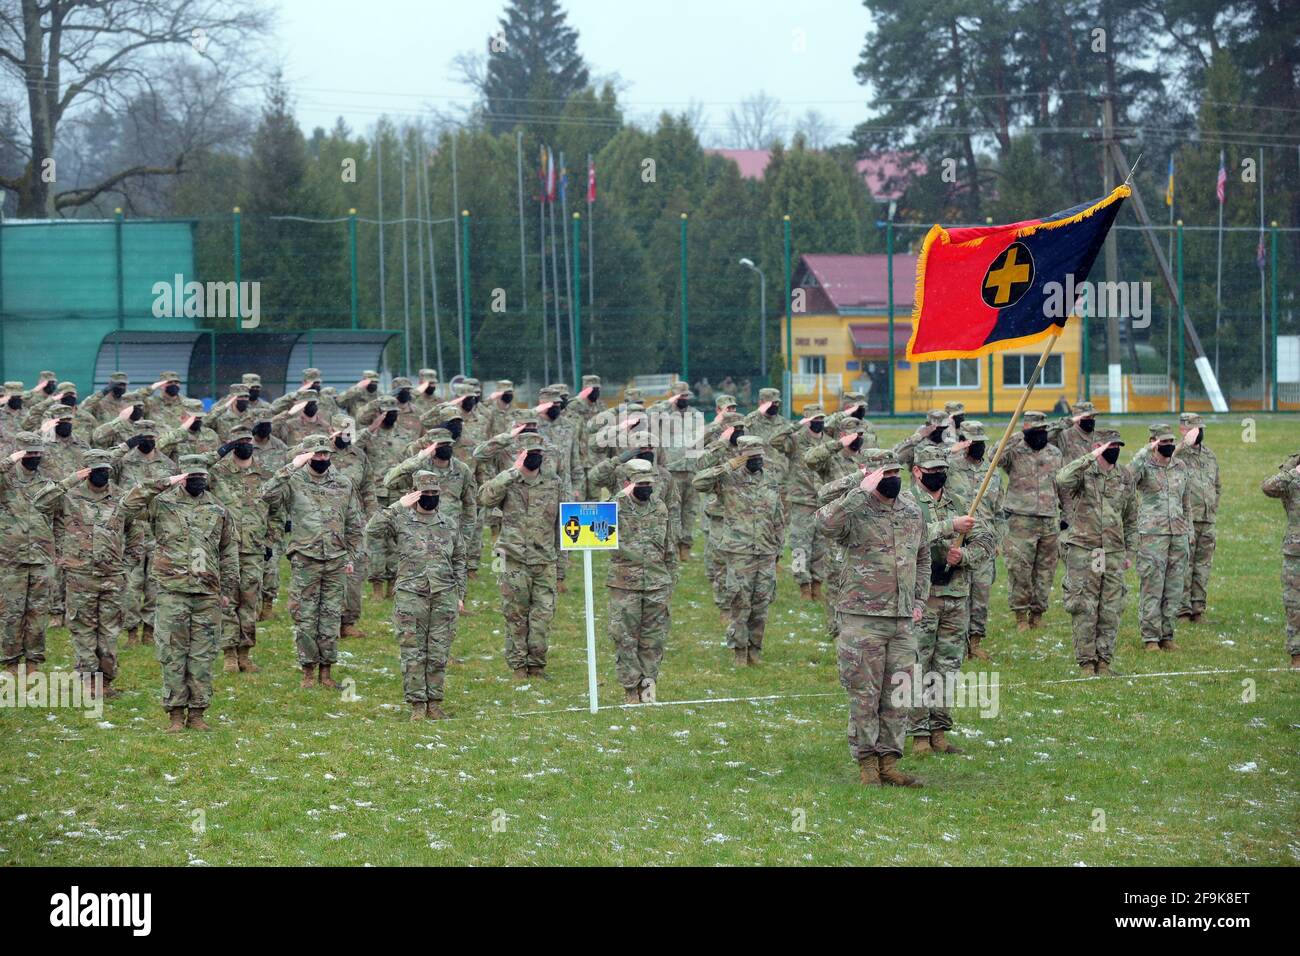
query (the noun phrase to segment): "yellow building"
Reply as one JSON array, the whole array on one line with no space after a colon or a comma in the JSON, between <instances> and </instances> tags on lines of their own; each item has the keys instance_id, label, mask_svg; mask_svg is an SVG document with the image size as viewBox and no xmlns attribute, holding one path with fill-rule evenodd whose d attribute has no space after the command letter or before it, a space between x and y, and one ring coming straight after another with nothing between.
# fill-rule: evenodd
<instances>
[{"instance_id":1,"label":"yellow building","mask_svg":"<svg viewBox=\"0 0 1300 956\"><path fill-rule=\"evenodd\" d=\"M866 392L870 410L878 414L889 412L888 378L889 324L888 256L882 255L809 254L801 256L792 280L794 378L792 384L792 406L797 410L814 401L835 409L843 389ZM964 402L970 414L1011 413L1041 353L1040 345L999 353L984 358L912 363L905 359L911 326L916 256L896 254L893 258L893 350L896 372L894 404L897 414L922 413L950 401ZM1078 322L1070 322L1060 338L1029 406L1048 411L1061 399L1073 403L1082 395L1081 330Z\"/></svg>"}]
</instances>

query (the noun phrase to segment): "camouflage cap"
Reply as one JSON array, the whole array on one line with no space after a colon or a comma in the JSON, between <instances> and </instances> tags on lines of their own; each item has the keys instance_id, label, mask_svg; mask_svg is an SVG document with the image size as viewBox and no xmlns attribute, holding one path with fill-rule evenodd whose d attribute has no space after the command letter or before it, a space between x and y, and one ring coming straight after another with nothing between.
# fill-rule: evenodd
<instances>
[{"instance_id":1,"label":"camouflage cap","mask_svg":"<svg viewBox=\"0 0 1300 956\"><path fill-rule=\"evenodd\" d=\"M534 432L524 432L517 436L516 441L517 447L525 451L538 450L543 450L543 442L541 436Z\"/></svg>"},{"instance_id":2,"label":"camouflage cap","mask_svg":"<svg viewBox=\"0 0 1300 956\"><path fill-rule=\"evenodd\" d=\"M779 389L769 387L760 389L759 394L759 403L778 402L781 400L781 394Z\"/></svg>"},{"instance_id":3,"label":"camouflage cap","mask_svg":"<svg viewBox=\"0 0 1300 956\"><path fill-rule=\"evenodd\" d=\"M228 393L234 396L247 398L250 393L248 385L243 383L235 383L230 385Z\"/></svg>"},{"instance_id":4,"label":"camouflage cap","mask_svg":"<svg viewBox=\"0 0 1300 956\"><path fill-rule=\"evenodd\" d=\"M318 454L323 453L333 455L333 445L328 436L320 434L315 434L307 437L297 446L296 452Z\"/></svg>"},{"instance_id":5,"label":"camouflage cap","mask_svg":"<svg viewBox=\"0 0 1300 956\"><path fill-rule=\"evenodd\" d=\"M504 379L497 380L495 390L500 392L511 391L515 388L513 381Z\"/></svg>"},{"instance_id":6,"label":"camouflage cap","mask_svg":"<svg viewBox=\"0 0 1300 956\"><path fill-rule=\"evenodd\" d=\"M410 378L403 376L399 376L392 379L391 383L390 390L394 392L404 388L413 388L413 383Z\"/></svg>"},{"instance_id":7,"label":"camouflage cap","mask_svg":"<svg viewBox=\"0 0 1300 956\"><path fill-rule=\"evenodd\" d=\"M601 384L601 376L592 374L590 375L582 375L582 384L584 388L593 387L599 387Z\"/></svg>"},{"instance_id":8,"label":"camouflage cap","mask_svg":"<svg viewBox=\"0 0 1300 956\"><path fill-rule=\"evenodd\" d=\"M460 405L455 403L444 403L436 406L436 413L435 421L440 424L456 420L463 420L464 412Z\"/></svg>"},{"instance_id":9,"label":"camouflage cap","mask_svg":"<svg viewBox=\"0 0 1300 956\"><path fill-rule=\"evenodd\" d=\"M300 388L295 391L294 396L298 401L318 401L319 395L315 390L306 388Z\"/></svg>"},{"instance_id":10,"label":"camouflage cap","mask_svg":"<svg viewBox=\"0 0 1300 956\"><path fill-rule=\"evenodd\" d=\"M75 395L77 394L77 389L75 383L68 381L58 382L56 386L56 392L69 393Z\"/></svg>"},{"instance_id":11,"label":"camouflage cap","mask_svg":"<svg viewBox=\"0 0 1300 956\"><path fill-rule=\"evenodd\" d=\"M135 422L133 435L143 437L157 437L157 426L154 421L147 419L142 419Z\"/></svg>"},{"instance_id":12,"label":"camouflage cap","mask_svg":"<svg viewBox=\"0 0 1300 956\"><path fill-rule=\"evenodd\" d=\"M761 437L754 435L743 435L738 440L736 444L738 449L749 457L763 452L766 446L766 442Z\"/></svg>"},{"instance_id":13,"label":"camouflage cap","mask_svg":"<svg viewBox=\"0 0 1300 956\"><path fill-rule=\"evenodd\" d=\"M866 429L863 422L853 417L848 417L837 424L836 429L839 436L850 434L863 434Z\"/></svg>"},{"instance_id":14,"label":"camouflage cap","mask_svg":"<svg viewBox=\"0 0 1300 956\"><path fill-rule=\"evenodd\" d=\"M203 404L201 400L187 397L183 401L183 407L191 411L200 415L203 413Z\"/></svg>"},{"instance_id":15,"label":"camouflage cap","mask_svg":"<svg viewBox=\"0 0 1300 956\"><path fill-rule=\"evenodd\" d=\"M642 397L642 390L635 386L627 386L624 391L624 403L637 403L641 401Z\"/></svg>"},{"instance_id":16,"label":"camouflage cap","mask_svg":"<svg viewBox=\"0 0 1300 956\"><path fill-rule=\"evenodd\" d=\"M1112 429L1103 429L1093 432L1092 441L1104 445L1117 444L1122 446L1126 444L1121 438L1119 431Z\"/></svg>"},{"instance_id":17,"label":"camouflage cap","mask_svg":"<svg viewBox=\"0 0 1300 956\"><path fill-rule=\"evenodd\" d=\"M92 468L111 467L114 460L113 456L107 449L87 449L82 455L82 459L81 464L83 468Z\"/></svg>"},{"instance_id":18,"label":"camouflage cap","mask_svg":"<svg viewBox=\"0 0 1300 956\"><path fill-rule=\"evenodd\" d=\"M336 414L331 417L330 422L330 427L335 431L343 432L355 428L355 421L351 416L343 414Z\"/></svg>"},{"instance_id":19,"label":"camouflage cap","mask_svg":"<svg viewBox=\"0 0 1300 956\"><path fill-rule=\"evenodd\" d=\"M736 411L728 411L720 414L716 420L716 423L725 426L733 426L741 424L745 417Z\"/></svg>"},{"instance_id":20,"label":"camouflage cap","mask_svg":"<svg viewBox=\"0 0 1300 956\"><path fill-rule=\"evenodd\" d=\"M252 424L255 426L261 424L273 425L274 423L272 414L269 410L263 409L253 420Z\"/></svg>"},{"instance_id":21,"label":"camouflage cap","mask_svg":"<svg viewBox=\"0 0 1300 956\"><path fill-rule=\"evenodd\" d=\"M654 482L657 474L655 466L650 462L637 458L633 458L622 465L620 469L623 480L638 484L650 484Z\"/></svg>"},{"instance_id":22,"label":"camouflage cap","mask_svg":"<svg viewBox=\"0 0 1300 956\"><path fill-rule=\"evenodd\" d=\"M560 401L562 397L563 393L554 386L546 386L539 390L538 396L539 404Z\"/></svg>"},{"instance_id":23,"label":"camouflage cap","mask_svg":"<svg viewBox=\"0 0 1300 956\"><path fill-rule=\"evenodd\" d=\"M381 395L374 401L378 409L385 412L398 409L399 405L396 398L392 395Z\"/></svg>"},{"instance_id":24,"label":"camouflage cap","mask_svg":"<svg viewBox=\"0 0 1300 956\"><path fill-rule=\"evenodd\" d=\"M870 472L881 469L890 470L896 470L901 468L901 464L895 453L889 449L867 449L863 454L865 464Z\"/></svg>"},{"instance_id":25,"label":"camouflage cap","mask_svg":"<svg viewBox=\"0 0 1300 956\"><path fill-rule=\"evenodd\" d=\"M518 414L513 422L512 427L516 427L520 425L526 425L538 426L540 423L540 419L536 412L532 410L528 410Z\"/></svg>"},{"instance_id":26,"label":"camouflage cap","mask_svg":"<svg viewBox=\"0 0 1300 956\"><path fill-rule=\"evenodd\" d=\"M421 382L427 382L429 381L438 382L438 374L436 369L428 368L421 368L418 372L418 377Z\"/></svg>"},{"instance_id":27,"label":"camouflage cap","mask_svg":"<svg viewBox=\"0 0 1300 956\"><path fill-rule=\"evenodd\" d=\"M464 380L453 384L452 387L453 392L456 397L461 397L472 394L477 394L477 388Z\"/></svg>"},{"instance_id":28,"label":"camouflage cap","mask_svg":"<svg viewBox=\"0 0 1300 956\"><path fill-rule=\"evenodd\" d=\"M158 380L164 382L174 382L179 383L181 380L181 376L178 372L172 371L163 371L160 375Z\"/></svg>"},{"instance_id":29,"label":"camouflage cap","mask_svg":"<svg viewBox=\"0 0 1300 956\"><path fill-rule=\"evenodd\" d=\"M734 407L738 405L736 398L732 395L723 393L715 396L715 408L720 410L726 407Z\"/></svg>"},{"instance_id":30,"label":"camouflage cap","mask_svg":"<svg viewBox=\"0 0 1300 956\"><path fill-rule=\"evenodd\" d=\"M921 468L947 468L949 464L946 453L941 447L931 443L927 443L918 447L915 453L914 460L915 466Z\"/></svg>"},{"instance_id":31,"label":"camouflage cap","mask_svg":"<svg viewBox=\"0 0 1300 956\"><path fill-rule=\"evenodd\" d=\"M207 459L201 455L182 455L177 460L178 469L177 474L197 474L208 475L208 470Z\"/></svg>"},{"instance_id":32,"label":"camouflage cap","mask_svg":"<svg viewBox=\"0 0 1300 956\"><path fill-rule=\"evenodd\" d=\"M227 434L226 439L227 443L246 442L251 442L253 438L251 427L241 423L230 428Z\"/></svg>"},{"instance_id":33,"label":"camouflage cap","mask_svg":"<svg viewBox=\"0 0 1300 956\"><path fill-rule=\"evenodd\" d=\"M44 453L46 444L42 437L36 433L28 431L20 431L15 436L15 450L27 453Z\"/></svg>"},{"instance_id":34,"label":"camouflage cap","mask_svg":"<svg viewBox=\"0 0 1300 956\"><path fill-rule=\"evenodd\" d=\"M1154 440L1158 440L1166 438L1173 440L1175 436L1172 427L1166 423L1156 423L1149 426L1149 439Z\"/></svg>"},{"instance_id":35,"label":"camouflage cap","mask_svg":"<svg viewBox=\"0 0 1300 956\"><path fill-rule=\"evenodd\" d=\"M648 430L638 430L629 435L628 440L628 447L637 449L658 447L659 442L656 436Z\"/></svg>"},{"instance_id":36,"label":"camouflage cap","mask_svg":"<svg viewBox=\"0 0 1300 956\"><path fill-rule=\"evenodd\" d=\"M865 395L859 391L844 391L841 396L841 406L845 407L850 405L861 404L865 403L866 399Z\"/></svg>"},{"instance_id":37,"label":"camouflage cap","mask_svg":"<svg viewBox=\"0 0 1300 956\"><path fill-rule=\"evenodd\" d=\"M674 381L670 387L670 394L676 395L681 394L693 395L694 394L687 382L681 381Z\"/></svg>"},{"instance_id":38,"label":"camouflage cap","mask_svg":"<svg viewBox=\"0 0 1300 956\"><path fill-rule=\"evenodd\" d=\"M370 369L362 371L361 377L364 379L376 380L380 377L380 373L377 370Z\"/></svg>"},{"instance_id":39,"label":"camouflage cap","mask_svg":"<svg viewBox=\"0 0 1300 956\"><path fill-rule=\"evenodd\" d=\"M944 411L950 415L965 414L966 408L963 402L959 401L947 401L944 406Z\"/></svg>"},{"instance_id":40,"label":"camouflage cap","mask_svg":"<svg viewBox=\"0 0 1300 956\"><path fill-rule=\"evenodd\" d=\"M802 421L807 422L817 418L825 418L825 413L822 405L817 403L811 403L803 407L803 417Z\"/></svg>"},{"instance_id":41,"label":"camouflage cap","mask_svg":"<svg viewBox=\"0 0 1300 956\"><path fill-rule=\"evenodd\" d=\"M628 402L624 408L624 417L626 418L645 411L645 407L640 402Z\"/></svg>"},{"instance_id":42,"label":"camouflage cap","mask_svg":"<svg viewBox=\"0 0 1300 956\"><path fill-rule=\"evenodd\" d=\"M962 422L961 427L961 433L964 439L972 441L986 441L987 437L985 427L981 421L968 419Z\"/></svg>"},{"instance_id":43,"label":"camouflage cap","mask_svg":"<svg viewBox=\"0 0 1300 956\"><path fill-rule=\"evenodd\" d=\"M943 409L931 409L927 414L927 424L932 425L945 425L948 421L950 416Z\"/></svg>"},{"instance_id":44,"label":"camouflage cap","mask_svg":"<svg viewBox=\"0 0 1300 956\"><path fill-rule=\"evenodd\" d=\"M302 379L304 382L309 381L313 381L321 379L321 373L318 368L311 367L304 369Z\"/></svg>"},{"instance_id":45,"label":"camouflage cap","mask_svg":"<svg viewBox=\"0 0 1300 956\"><path fill-rule=\"evenodd\" d=\"M560 396L564 396L570 394L570 389L567 383L561 382L554 382L547 385L546 388L555 390Z\"/></svg>"},{"instance_id":46,"label":"camouflage cap","mask_svg":"<svg viewBox=\"0 0 1300 956\"><path fill-rule=\"evenodd\" d=\"M53 420L60 421L74 421L75 415L72 409L61 406L61 410L56 413L52 416Z\"/></svg>"},{"instance_id":47,"label":"camouflage cap","mask_svg":"<svg viewBox=\"0 0 1300 956\"><path fill-rule=\"evenodd\" d=\"M1046 424L1046 416L1042 411L1031 411L1023 412L1022 425L1022 430L1027 430L1033 428L1043 428Z\"/></svg>"},{"instance_id":48,"label":"camouflage cap","mask_svg":"<svg viewBox=\"0 0 1300 956\"><path fill-rule=\"evenodd\" d=\"M43 370L39 373L38 380L40 382L57 379L57 374L51 370Z\"/></svg>"},{"instance_id":49,"label":"camouflage cap","mask_svg":"<svg viewBox=\"0 0 1300 956\"><path fill-rule=\"evenodd\" d=\"M1193 412L1182 412L1179 417L1180 424L1189 427L1199 427L1203 426L1203 420L1200 414Z\"/></svg>"},{"instance_id":50,"label":"camouflage cap","mask_svg":"<svg viewBox=\"0 0 1300 956\"><path fill-rule=\"evenodd\" d=\"M439 475L430 470L423 469L416 472L413 478L413 488L417 491L438 491L440 486Z\"/></svg>"},{"instance_id":51,"label":"camouflage cap","mask_svg":"<svg viewBox=\"0 0 1300 956\"><path fill-rule=\"evenodd\" d=\"M22 381L14 380L9 380L4 383L5 391L9 393L18 393L24 391L24 384Z\"/></svg>"},{"instance_id":52,"label":"camouflage cap","mask_svg":"<svg viewBox=\"0 0 1300 956\"><path fill-rule=\"evenodd\" d=\"M129 378L125 372L117 371L110 374L108 381L114 384L129 384Z\"/></svg>"},{"instance_id":53,"label":"camouflage cap","mask_svg":"<svg viewBox=\"0 0 1300 956\"><path fill-rule=\"evenodd\" d=\"M444 428L438 427L428 431L425 436L427 443L432 444L449 443L454 441L450 431Z\"/></svg>"},{"instance_id":54,"label":"camouflage cap","mask_svg":"<svg viewBox=\"0 0 1300 956\"><path fill-rule=\"evenodd\" d=\"M1094 403L1090 401L1080 401L1071 405L1071 413L1074 415L1095 415L1096 411Z\"/></svg>"},{"instance_id":55,"label":"camouflage cap","mask_svg":"<svg viewBox=\"0 0 1300 956\"><path fill-rule=\"evenodd\" d=\"M243 384L250 386L255 386L259 387L262 385L260 375L254 373L244 373L241 378Z\"/></svg>"},{"instance_id":56,"label":"camouflage cap","mask_svg":"<svg viewBox=\"0 0 1300 956\"><path fill-rule=\"evenodd\" d=\"M465 382L472 386L478 393L481 393L482 389L481 381L477 378L471 377L466 377Z\"/></svg>"}]
</instances>

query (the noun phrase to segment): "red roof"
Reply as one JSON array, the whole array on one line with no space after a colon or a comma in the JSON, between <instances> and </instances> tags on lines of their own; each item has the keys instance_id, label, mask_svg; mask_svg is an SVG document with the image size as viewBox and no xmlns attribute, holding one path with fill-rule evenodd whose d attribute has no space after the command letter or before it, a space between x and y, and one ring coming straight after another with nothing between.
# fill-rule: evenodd
<instances>
[{"instance_id":1,"label":"red roof","mask_svg":"<svg viewBox=\"0 0 1300 956\"><path fill-rule=\"evenodd\" d=\"M807 289L807 312L834 312L842 314L884 313L889 307L887 264L889 257L883 254L852 255L838 254L806 254L801 257L793 279L794 287ZM896 253L893 257L894 307L896 316L910 314L913 302L917 256Z\"/></svg>"},{"instance_id":2,"label":"red roof","mask_svg":"<svg viewBox=\"0 0 1300 956\"><path fill-rule=\"evenodd\" d=\"M849 328L855 354L864 358L886 358L889 351L889 327L887 321L873 323L852 323ZM903 320L896 315L894 325L894 353L896 357L905 355L912 328L910 320Z\"/></svg>"},{"instance_id":3,"label":"red roof","mask_svg":"<svg viewBox=\"0 0 1300 956\"><path fill-rule=\"evenodd\" d=\"M769 150L763 149L705 149L706 154L722 156L735 162L739 168L741 176L746 179L762 180L771 155Z\"/></svg>"},{"instance_id":4,"label":"red roof","mask_svg":"<svg viewBox=\"0 0 1300 956\"><path fill-rule=\"evenodd\" d=\"M894 152L886 152L858 160L856 166L872 196L879 200L899 199L907 179L924 175L927 167L924 161L909 154ZM705 149L706 154L722 156L736 163L743 178L762 181L771 157L770 151L765 149Z\"/></svg>"}]
</instances>

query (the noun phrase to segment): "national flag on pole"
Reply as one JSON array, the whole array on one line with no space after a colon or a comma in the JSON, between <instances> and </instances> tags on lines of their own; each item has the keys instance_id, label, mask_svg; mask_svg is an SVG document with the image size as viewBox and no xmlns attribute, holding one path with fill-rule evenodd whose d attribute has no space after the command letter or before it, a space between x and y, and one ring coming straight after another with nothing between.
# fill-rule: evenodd
<instances>
[{"instance_id":1,"label":"national flag on pole","mask_svg":"<svg viewBox=\"0 0 1300 956\"><path fill-rule=\"evenodd\" d=\"M1172 207L1174 202L1175 190L1175 167L1172 153L1169 159L1167 186L1165 196L1165 201L1166 205Z\"/></svg>"},{"instance_id":2,"label":"national flag on pole","mask_svg":"<svg viewBox=\"0 0 1300 956\"><path fill-rule=\"evenodd\" d=\"M556 198L556 172L554 156L549 147L543 146L541 150L542 158L542 202L554 202Z\"/></svg>"},{"instance_id":3,"label":"national flag on pole","mask_svg":"<svg viewBox=\"0 0 1300 956\"><path fill-rule=\"evenodd\" d=\"M1120 185L1106 197L1042 218L1003 225L949 229L936 225L927 233L918 262L912 334L907 348L906 359L928 361L950 358L969 358L1023 346L1044 339L1074 313L1077 297L1124 199L1131 194L1130 186Z\"/></svg>"},{"instance_id":4,"label":"national flag on pole","mask_svg":"<svg viewBox=\"0 0 1300 956\"><path fill-rule=\"evenodd\" d=\"M544 146L540 146L540 170L539 175L541 194L538 201L545 203L548 198L547 194L548 190L548 149Z\"/></svg>"},{"instance_id":5,"label":"national flag on pole","mask_svg":"<svg viewBox=\"0 0 1300 956\"><path fill-rule=\"evenodd\" d=\"M559 178L559 195L561 203L564 204L567 200L567 167L561 167Z\"/></svg>"},{"instance_id":6,"label":"national flag on pole","mask_svg":"<svg viewBox=\"0 0 1300 956\"><path fill-rule=\"evenodd\" d=\"M1265 232L1261 227L1257 248L1257 266L1262 273L1265 269L1266 261Z\"/></svg>"},{"instance_id":7,"label":"national flag on pole","mask_svg":"<svg viewBox=\"0 0 1300 956\"><path fill-rule=\"evenodd\" d=\"M593 204L596 200L596 171L594 159L589 159L588 167L587 188L587 204Z\"/></svg>"},{"instance_id":8,"label":"national flag on pole","mask_svg":"<svg viewBox=\"0 0 1300 956\"><path fill-rule=\"evenodd\" d=\"M1227 178L1226 169L1224 162L1224 152L1221 150L1220 163L1216 183L1216 193L1217 201L1222 205L1225 201L1225 191Z\"/></svg>"}]
</instances>

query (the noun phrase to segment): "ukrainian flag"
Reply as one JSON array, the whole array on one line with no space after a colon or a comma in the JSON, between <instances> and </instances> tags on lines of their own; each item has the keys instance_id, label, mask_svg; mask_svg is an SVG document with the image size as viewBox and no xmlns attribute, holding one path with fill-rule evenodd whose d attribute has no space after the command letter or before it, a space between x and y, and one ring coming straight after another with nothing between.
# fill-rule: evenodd
<instances>
[{"instance_id":1,"label":"ukrainian flag","mask_svg":"<svg viewBox=\"0 0 1300 956\"><path fill-rule=\"evenodd\" d=\"M1167 186L1165 196L1165 201L1166 205L1172 207L1174 200L1175 189L1174 180L1174 159L1171 153L1169 161Z\"/></svg>"}]
</instances>

